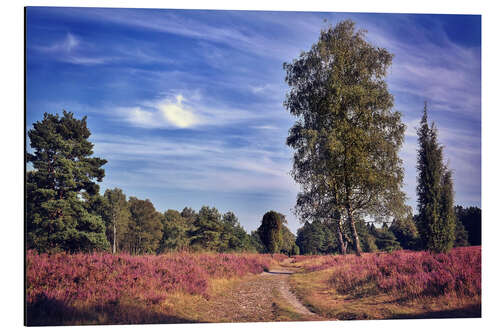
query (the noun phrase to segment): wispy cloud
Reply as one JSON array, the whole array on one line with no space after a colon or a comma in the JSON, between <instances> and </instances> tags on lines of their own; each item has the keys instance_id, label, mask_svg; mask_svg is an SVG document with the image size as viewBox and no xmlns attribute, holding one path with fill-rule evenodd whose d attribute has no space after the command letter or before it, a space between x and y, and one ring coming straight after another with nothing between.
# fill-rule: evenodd
<instances>
[{"instance_id":1,"label":"wispy cloud","mask_svg":"<svg viewBox=\"0 0 500 333\"><path fill-rule=\"evenodd\" d=\"M69 53L70 52L77 47L80 43L78 39L72 34L71 33L67 33L65 37L61 40L56 41L49 45L45 45L37 46L35 47L41 51L52 53L59 52Z\"/></svg>"},{"instance_id":2,"label":"wispy cloud","mask_svg":"<svg viewBox=\"0 0 500 333\"><path fill-rule=\"evenodd\" d=\"M268 118L264 113L258 113L221 104L217 105L210 105L209 101L196 92L192 98L181 94L157 100L139 102L139 106L127 107L120 107L116 108L117 120L122 120L135 127L152 128L196 128L210 126L219 127L242 122ZM269 125L261 128L273 129L273 127Z\"/></svg>"},{"instance_id":3,"label":"wispy cloud","mask_svg":"<svg viewBox=\"0 0 500 333\"><path fill-rule=\"evenodd\" d=\"M141 166L133 171L133 177L127 177L132 183L156 187L174 188L185 190L199 190L228 192L239 191L252 191L261 192L272 191L288 193L297 189L288 174L290 167L290 160L286 154L281 154L271 150L263 150L257 143L253 146L233 147L231 143L218 140L207 140L201 141L190 139L178 139L174 142L159 137L137 138L118 135L97 134L93 136L94 149L96 156L106 156L111 165L117 165L126 161L140 163ZM122 169L121 173L131 172Z\"/></svg>"},{"instance_id":4,"label":"wispy cloud","mask_svg":"<svg viewBox=\"0 0 500 333\"><path fill-rule=\"evenodd\" d=\"M176 11L162 10L113 9L110 15L110 9L94 8L90 10L71 8L67 8L59 14L87 20L111 23L152 32L158 32L190 38L196 40L220 44L247 53L249 52L267 58L275 58L281 61L297 55L304 48L310 46L310 35L311 31L318 33L322 19L310 14L304 13L302 20L296 22L294 34L285 39L262 33L255 25L255 22L259 22L271 29L278 27L283 32L290 28L289 21L296 17L296 13L278 15L272 12L253 12L227 11L225 17L221 17L220 13L212 11L201 11L203 18L199 16L185 16ZM302 46L297 47L292 41L296 41L302 39ZM231 24L237 20L242 24ZM283 15L291 16L287 18L279 17ZM221 18L226 24L220 24Z\"/></svg>"},{"instance_id":5,"label":"wispy cloud","mask_svg":"<svg viewBox=\"0 0 500 333\"><path fill-rule=\"evenodd\" d=\"M270 125L261 125L259 126L253 126L253 128L260 130L270 130L272 131L279 130L279 127Z\"/></svg>"},{"instance_id":6,"label":"wispy cloud","mask_svg":"<svg viewBox=\"0 0 500 333\"><path fill-rule=\"evenodd\" d=\"M395 55L394 62L388 77L390 88L395 94L411 94L419 97L421 101L427 100L431 102L434 109L465 115L475 119L480 119L481 101L481 65L480 48L474 47L462 46L452 42L437 23L428 28L416 27L411 18L405 18L403 32L414 41L409 43L386 32L391 27L384 27L367 24L369 32L367 36L378 45L386 48Z\"/></svg>"},{"instance_id":7,"label":"wispy cloud","mask_svg":"<svg viewBox=\"0 0 500 333\"><path fill-rule=\"evenodd\" d=\"M88 43L82 43L80 39L75 35L71 33L67 33L65 37L48 45L35 45L34 49L46 54L49 54L59 61L81 65L95 65L107 63L113 59L111 57L99 56L100 55L95 56L88 54L85 50L92 46Z\"/></svg>"}]
</instances>

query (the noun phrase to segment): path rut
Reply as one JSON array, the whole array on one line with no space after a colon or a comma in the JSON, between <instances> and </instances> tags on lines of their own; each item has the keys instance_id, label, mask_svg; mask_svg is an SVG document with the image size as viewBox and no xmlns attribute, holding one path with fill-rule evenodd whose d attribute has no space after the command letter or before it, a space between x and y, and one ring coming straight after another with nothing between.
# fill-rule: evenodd
<instances>
[{"instance_id":1,"label":"path rut","mask_svg":"<svg viewBox=\"0 0 500 333\"><path fill-rule=\"evenodd\" d=\"M288 282L290 276L294 271L287 268L285 269L273 269L238 284L222 295L211 299L206 315L212 322L244 322L267 321L276 321L281 319L276 310L277 305L275 301L276 294L286 302L289 308L299 315L297 320L325 320L315 314L305 307L293 293Z\"/></svg>"}]
</instances>

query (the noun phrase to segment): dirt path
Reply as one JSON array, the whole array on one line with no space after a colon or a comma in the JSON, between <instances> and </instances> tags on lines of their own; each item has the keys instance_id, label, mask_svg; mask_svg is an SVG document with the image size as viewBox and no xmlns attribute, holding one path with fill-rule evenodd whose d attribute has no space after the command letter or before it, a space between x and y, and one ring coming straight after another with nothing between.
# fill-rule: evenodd
<instances>
[{"instance_id":1,"label":"dirt path","mask_svg":"<svg viewBox=\"0 0 500 333\"><path fill-rule=\"evenodd\" d=\"M308 310L297 298L291 290L288 280L290 276L294 271L288 268L280 267L266 272L238 284L219 297L210 300L210 305L206 314L206 318L213 322L244 322L267 321L295 320L299 321L314 320L322 320L322 318Z\"/></svg>"}]
</instances>

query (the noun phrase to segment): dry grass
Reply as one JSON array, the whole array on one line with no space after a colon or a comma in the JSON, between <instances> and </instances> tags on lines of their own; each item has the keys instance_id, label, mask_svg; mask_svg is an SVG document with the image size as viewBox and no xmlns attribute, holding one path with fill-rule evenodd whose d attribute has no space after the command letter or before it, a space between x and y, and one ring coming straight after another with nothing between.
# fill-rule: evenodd
<instances>
[{"instance_id":1,"label":"dry grass","mask_svg":"<svg viewBox=\"0 0 500 333\"><path fill-rule=\"evenodd\" d=\"M332 284L332 277L345 267L341 265L335 266L323 265L332 259L330 255L322 257L303 257L293 262L294 267L302 267L302 272L291 277L290 283L300 300L312 311L325 318L343 320L380 319L413 318L440 318L481 317L481 295L470 296L458 295L452 292L442 295L434 296L430 295L415 297L402 297L403 293L387 293L377 288L374 281L369 280L346 292L345 286Z\"/></svg>"},{"instance_id":2,"label":"dry grass","mask_svg":"<svg viewBox=\"0 0 500 333\"><path fill-rule=\"evenodd\" d=\"M273 314L277 321L301 321L310 320L305 316L297 312L280 294L277 290L273 290Z\"/></svg>"},{"instance_id":3,"label":"dry grass","mask_svg":"<svg viewBox=\"0 0 500 333\"><path fill-rule=\"evenodd\" d=\"M137 256L98 254L60 254L52 256L41 255L32 252L28 253L27 277L27 325L34 326L162 323L207 322L215 320L206 314L211 306L211 300L223 295L240 283L256 277L263 271L283 260L284 256L276 256L252 254L219 254L211 253L201 254L179 253L156 256Z\"/></svg>"}]
</instances>

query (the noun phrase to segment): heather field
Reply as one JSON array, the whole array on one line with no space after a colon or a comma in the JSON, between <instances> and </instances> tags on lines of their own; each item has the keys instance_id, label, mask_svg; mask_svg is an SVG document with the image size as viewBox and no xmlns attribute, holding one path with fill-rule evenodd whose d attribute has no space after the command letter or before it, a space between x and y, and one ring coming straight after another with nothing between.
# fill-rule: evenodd
<instances>
[{"instance_id":1,"label":"heather field","mask_svg":"<svg viewBox=\"0 0 500 333\"><path fill-rule=\"evenodd\" d=\"M201 297L209 300L211 288L215 281L236 279L261 273L274 263L286 257L282 255L246 254L202 254L178 253L156 256L152 255L134 256L124 254L116 255L98 253L94 254L38 254L30 250L27 254L27 268L26 272L27 292L26 291L28 325L105 324L182 322L189 321L171 315L168 307L163 306L169 296L181 294Z\"/></svg>"},{"instance_id":2,"label":"heather field","mask_svg":"<svg viewBox=\"0 0 500 333\"><path fill-rule=\"evenodd\" d=\"M481 246L470 247L455 248L446 254L433 254L428 252L398 251L391 253L366 253L361 258L354 255L340 256L296 256L291 265L302 268L302 274L295 274L291 279L291 283L301 297L302 301L315 312L327 318L336 319L368 319L481 317Z\"/></svg>"},{"instance_id":3,"label":"heather field","mask_svg":"<svg viewBox=\"0 0 500 333\"><path fill-rule=\"evenodd\" d=\"M397 251L392 253L365 253L361 258L353 255L296 256L292 258L281 255L251 254L179 253L137 256L102 254L38 254L30 250L27 255L27 316L29 325L121 324L144 323L217 322L252 321L307 320L470 317L479 317L481 309L481 247L454 248L447 254L432 254L428 252Z\"/></svg>"}]
</instances>

